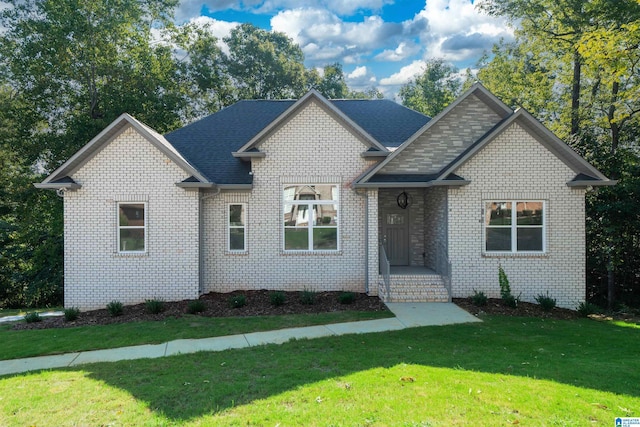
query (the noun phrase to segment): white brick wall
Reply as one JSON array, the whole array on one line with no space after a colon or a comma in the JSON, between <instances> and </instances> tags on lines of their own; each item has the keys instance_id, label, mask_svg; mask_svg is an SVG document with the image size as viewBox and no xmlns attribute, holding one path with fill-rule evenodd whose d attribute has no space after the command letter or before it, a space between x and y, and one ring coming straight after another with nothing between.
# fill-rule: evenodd
<instances>
[{"instance_id":1,"label":"white brick wall","mask_svg":"<svg viewBox=\"0 0 640 427\"><path fill-rule=\"evenodd\" d=\"M110 301L117 300L125 304L139 303L149 299L178 300L198 298L198 193L185 191L174 185L189 176L139 134L130 128L114 139L71 177L83 187L77 191L66 193L64 198L65 274L65 306L86 309L104 308ZM119 201L147 201L148 254L143 255L121 255L117 253L117 205Z\"/></svg>"},{"instance_id":2,"label":"white brick wall","mask_svg":"<svg viewBox=\"0 0 640 427\"><path fill-rule=\"evenodd\" d=\"M364 192L357 193L350 186L351 182L373 164L360 156L368 147L339 123L313 100L260 145L260 150L266 153L266 158L253 161L253 190L245 193L222 193L204 200L204 245L204 291L228 292L239 289L319 290L336 290L365 291L365 201ZM282 211L283 187L285 183L307 184L334 183L340 187L339 228L340 251L336 253L287 254L282 251L283 215ZM226 216L227 203L247 202L247 254L228 253L226 249L227 229ZM377 191L370 189L368 198L370 219L369 254L369 272L372 295L377 292L376 282L378 273L377 244Z\"/></svg>"},{"instance_id":3,"label":"white brick wall","mask_svg":"<svg viewBox=\"0 0 640 427\"><path fill-rule=\"evenodd\" d=\"M559 306L573 308L585 298L585 235L584 190L568 188L566 183L575 177L575 173L522 129L518 124L514 123L500 136L485 147L468 162L460 167L455 173L471 181L470 185L449 191L449 223L448 227L449 255L453 266L452 297L468 297L474 290L483 291L490 297L499 297L498 266L501 263L510 281L512 293L526 301L533 302L535 296L548 292L551 297L556 298ZM484 200L503 200L508 199L524 199L545 200L547 204L547 254L540 256L483 256L483 227L481 211Z\"/></svg>"}]
</instances>

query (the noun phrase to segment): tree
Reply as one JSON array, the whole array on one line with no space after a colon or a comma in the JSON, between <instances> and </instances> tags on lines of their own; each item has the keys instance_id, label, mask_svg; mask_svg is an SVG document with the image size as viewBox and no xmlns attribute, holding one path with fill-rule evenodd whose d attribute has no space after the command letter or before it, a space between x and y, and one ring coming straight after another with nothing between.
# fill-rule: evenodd
<instances>
[{"instance_id":1,"label":"tree","mask_svg":"<svg viewBox=\"0 0 640 427\"><path fill-rule=\"evenodd\" d=\"M399 93L403 105L430 116L435 116L454 100L459 94L462 84L456 73L459 71L451 65L446 63L441 59L432 59L427 62L423 73L417 76L407 84L402 86Z\"/></svg>"},{"instance_id":2,"label":"tree","mask_svg":"<svg viewBox=\"0 0 640 427\"><path fill-rule=\"evenodd\" d=\"M301 48L283 33L271 32L258 28L250 24L242 24L232 30L230 35L223 39L229 48L229 53L226 59L226 66L238 91L239 99L288 99L300 97L305 91L306 72L303 63L304 56Z\"/></svg>"},{"instance_id":3,"label":"tree","mask_svg":"<svg viewBox=\"0 0 640 427\"><path fill-rule=\"evenodd\" d=\"M178 64L169 45L151 43L151 31L169 22L177 0L99 0L88 2L77 0L14 0L0 14L0 25L4 30L0 36L0 87L2 144L0 148L2 199L0 203L0 286L0 304L37 305L60 302L62 285L62 201L54 192L37 190L31 185L74 153L122 112L129 112L162 132L178 126L187 100L182 90Z\"/></svg>"},{"instance_id":4,"label":"tree","mask_svg":"<svg viewBox=\"0 0 640 427\"><path fill-rule=\"evenodd\" d=\"M346 83L344 74L341 63L336 63L327 65L323 68L322 77L316 69L309 70L307 77L307 87L310 89L314 89L321 93L325 97L329 99L343 99L348 97L349 89Z\"/></svg>"},{"instance_id":5,"label":"tree","mask_svg":"<svg viewBox=\"0 0 640 427\"><path fill-rule=\"evenodd\" d=\"M636 179L631 171L637 171L640 104L638 98L640 83L638 77L638 22L640 18L640 3L630 0L613 1L605 0L564 0L531 2L526 0L492 0L483 2L482 8L492 14L508 17L517 26L516 43L494 47L494 56L478 74L489 89L511 94L504 99L517 100L523 92L530 98L529 104L545 123L606 174L620 181L617 187L600 190L587 198L588 233L589 265L606 268L606 298L610 307L614 305L617 271L624 277L633 277L627 273L629 266L640 265L640 254L637 239L619 239L630 234L626 231L637 229L637 219L633 216L618 215L638 200ZM588 282L593 283L599 272L590 270ZM633 285L624 285L629 289L640 286L637 276Z\"/></svg>"}]
</instances>

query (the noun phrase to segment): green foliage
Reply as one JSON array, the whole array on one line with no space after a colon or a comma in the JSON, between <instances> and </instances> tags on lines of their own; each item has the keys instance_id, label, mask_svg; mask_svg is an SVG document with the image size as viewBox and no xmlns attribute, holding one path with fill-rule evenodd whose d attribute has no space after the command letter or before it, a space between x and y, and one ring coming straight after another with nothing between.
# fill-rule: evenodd
<instances>
[{"instance_id":1,"label":"green foliage","mask_svg":"<svg viewBox=\"0 0 640 427\"><path fill-rule=\"evenodd\" d=\"M461 83L456 74L459 71L454 67L446 63L441 59L432 59L427 62L424 72L406 85L402 86L399 93L403 105L432 117L436 115L456 99L460 91Z\"/></svg>"},{"instance_id":2,"label":"green foliage","mask_svg":"<svg viewBox=\"0 0 640 427\"><path fill-rule=\"evenodd\" d=\"M145 300L145 308L148 313L154 314L158 314L164 311L164 301L155 299Z\"/></svg>"},{"instance_id":3,"label":"green foliage","mask_svg":"<svg viewBox=\"0 0 640 427\"><path fill-rule=\"evenodd\" d=\"M351 292L343 292L338 296L338 300L340 304L351 304L356 301L356 297L355 293Z\"/></svg>"},{"instance_id":4,"label":"green foliage","mask_svg":"<svg viewBox=\"0 0 640 427\"><path fill-rule=\"evenodd\" d=\"M80 312L79 308L75 307L72 307L64 309L64 315L65 321L72 321L76 320L79 316Z\"/></svg>"},{"instance_id":5,"label":"green foliage","mask_svg":"<svg viewBox=\"0 0 640 427\"><path fill-rule=\"evenodd\" d=\"M307 305L311 305L315 304L316 294L315 292L306 290L301 292L300 293L300 300L302 304Z\"/></svg>"},{"instance_id":6,"label":"green foliage","mask_svg":"<svg viewBox=\"0 0 640 427\"><path fill-rule=\"evenodd\" d=\"M246 305L246 296L242 294L235 294L237 295L232 295L229 299L229 303L232 308L240 308Z\"/></svg>"},{"instance_id":7,"label":"green foliage","mask_svg":"<svg viewBox=\"0 0 640 427\"><path fill-rule=\"evenodd\" d=\"M191 314L195 314L206 311L206 303L202 300L193 300L188 303L187 308L187 313Z\"/></svg>"},{"instance_id":8,"label":"green foliage","mask_svg":"<svg viewBox=\"0 0 640 427\"><path fill-rule=\"evenodd\" d=\"M582 302L577 306L577 311L581 316L586 317L593 314L597 314L601 312L601 309L597 305L590 302Z\"/></svg>"},{"instance_id":9,"label":"green foliage","mask_svg":"<svg viewBox=\"0 0 640 427\"><path fill-rule=\"evenodd\" d=\"M550 311L554 308L556 307L556 299L550 297L548 291L547 291L546 295L541 294L535 297L535 301L539 304L544 311Z\"/></svg>"},{"instance_id":10,"label":"green foliage","mask_svg":"<svg viewBox=\"0 0 640 427\"><path fill-rule=\"evenodd\" d=\"M484 306L486 306L488 301L488 297L486 295L483 291L477 292L479 291L474 290L474 294L469 297L474 305L479 307Z\"/></svg>"},{"instance_id":11,"label":"green foliage","mask_svg":"<svg viewBox=\"0 0 640 427\"><path fill-rule=\"evenodd\" d=\"M502 297L502 300L505 305L512 308L517 308L519 301L519 297L515 297L514 295L510 294L509 294Z\"/></svg>"},{"instance_id":12,"label":"green foliage","mask_svg":"<svg viewBox=\"0 0 640 427\"><path fill-rule=\"evenodd\" d=\"M34 323L42 321L42 319L38 312L29 312L24 316L24 320L28 323Z\"/></svg>"},{"instance_id":13,"label":"green foliage","mask_svg":"<svg viewBox=\"0 0 640 427\"><path fill-rule=\"evenodd\" d=\"M500 288L500 292L501 298L505 299L507 297L512 294L511 293L510 284L507 276L502 266L500 265L499 264L498 271L499 282Z\"/></svg>"},{"instance_id":14,"label":"green foliage","mask_svg":"<svg viewBox=\"0 0 640 427\"><path fill-rule=\"evenodd\" d=\"M269 294L270 301L273 306L282 306L286 301L286 296L284 292L278 291L276 291Z\"/></svg>"},{"instance_id":15,"label":"green foliage","mask_svg":"<svg viewBox=\"0 0 640 427\"><path fill-rule=\"evenodd\" d=\"M116 317L122 315L124 310L123 304L121 302L114 300L107 304L106 307L107 310L112 317Z\"/></svg>"},{"instance_id":16,"label":"green foliage","mask_svg":"<svg viewBox=\"0 0 640 427\"><path fill-rule=\"evenodd\" d=\"M283 33L267 31L246 22L234 28L228 37L223 39L229 48L229 54L226 60L226 66L233 77L240 99L275 99L298 98L305 92L306 75L303 63L304 57L302 49Z\"/></svg>"}]
</instances>

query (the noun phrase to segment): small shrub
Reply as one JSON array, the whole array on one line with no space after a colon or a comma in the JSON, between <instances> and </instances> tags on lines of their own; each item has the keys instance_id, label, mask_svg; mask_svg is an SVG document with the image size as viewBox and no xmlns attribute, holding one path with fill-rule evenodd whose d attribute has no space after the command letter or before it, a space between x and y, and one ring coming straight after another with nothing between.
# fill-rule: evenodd
<instances>
[{"instance_id":1,"label":"small shrub","mask_svg":"<svg viewBox=\"0 0 640 427\"><path fill-rule=\"evenodd\" d=\"M122 315L124 310L123 305L121 302L117 301L114 300L107 304L106 308L111 316L114 317Z\"/></svg>"},{"instance_id":2,"label":"small shrub","mask_svg":"<svg viewBox=\"0 0 640 427\"><path fill-rule=\"evenodd\" d=\"M153 314L158 314L164 311L164 302L161 300L157 300L153 299L151 300L146 300L145 303L145 307L148 313Z\"/></svg>"},{"instance_id":3,"label":"small shrub","mask_svg":"<svg viewBox=\"0 0 640 427\"><path fill-rule=\"evenodd\" d=\"M193 300L188 303L187 308L187 313L191 314L195 314L206 311L206 305L204 301L200 300Z\"/></svg>"},{"instance_id":4,"label":"small shrub","mask_svg":"<svg viewBox=\"0 0 640 427\"><path fill-rule=\"evenodd\" d=\"M300 294L300 300L302 304L307 305L311 305L315 304L316 293L311 291L302 291Z\"/></svg>"},{"instance_id":5,"label":"small shrub","mask_svg":"<svg viewBox=\"0 0 640 427\"><path fill-rule=\"evenodd\" d=\"M246 296L242 294L237 294L239 295L234 295L229 298L229 303L232 308L238 308L242 307L246 305Z\"/></svg>"},{"instance_id":6,"label":"small shrub","mask_svg":"<svg viewBox=\"0 0 640 427\"><path fill-rule=\"evenodd\" d=\"M338 297L339 303L342 304L350 304L354 302L356 298L356 295L352 292L342 292Z\"/></svg>"},{"instance_id":7,"label":"small shrub","mask_svg":"<svg viewBox=\"0 0 640 427\"><path fill-rule=\"evenodd\" d=\"M498 271L501 298L505 299L509 296L511 296L510 284L507 276L504 270L500 264L498 270Z\"/></svg>"},{"instance_id":8,"label":"small shrub","mask_svg":"<svg viewBox=\"0 0 640 427\"><path fill-rule=\"evenodd\" d=\"M550 297L548 291L547 292L545 296L541 294L534 298L535 300L541 307L544 311L550 311L554 308L556 307L556 299Z\"/></svg>"},{"instance_id":9,"label":"small shrub","mask_svg":"<svg viewBox=\"0 0 640 427\"><path fill-rule=\"evenodd\" d=\"M280 291L275 291L277 292L272 292L270 295L270 301L273 306L282 306L285 302L286 301L286 297L285 293Z\"/></svg>"},{"instance_id":10,"label":"small shrub","mask_svg":"<svg viewBox=\"0 0 640 427\"><path fill-rule=\"evenodd\" d=\"M504 304L509 307L513 308L517 308L519 302L519 298L512 295L513 294L507 294L509 295L505 295L502 299Z\"/></svg>"},{"instance_id":11,"label":"small shrub","mask_svg":"<svg viewBox=\"0 0 640 427\"><path fill-rule=\"evenodd\" d=\"M479 307L484 306L486 306L488 301L488 297L486 295L483 291L478 292L474 289L474 293L470 298L471 300L474 305Z\"/></svg>"},{"instance_id":12,"label":"small shrub","mask_svg":"<svg viewBox=\"0 0 640 427\"><path fill-rule=\"evenodd\" d=\"M80 311L77 307L72 307L64 309L64 315L65 321L73 321L77 319L79 317Z\"/></svg>"},{"instance_id":13,"label":"small shrub","mask_svg":"<svg viewBox=\"0 0 640 427\"><path fill-rule=\"evenodd\" d=\"M592 303L588 302L582 302L577 306L577 311L581 316L586 317L590 315L599 313L600 312L600 308L596 305Z\"/></svg>"},{"instance_id":14,"label":"small shrub","mask_svg":"<svg viewBox=\"0 0 640 427\"><path fill-rule=\"evenodd\" d=\"M42 321L42 319L38 313L36 312L28 312L24 317L25 321L28 323L34 323Z\"/></svg>"}]
</instances>

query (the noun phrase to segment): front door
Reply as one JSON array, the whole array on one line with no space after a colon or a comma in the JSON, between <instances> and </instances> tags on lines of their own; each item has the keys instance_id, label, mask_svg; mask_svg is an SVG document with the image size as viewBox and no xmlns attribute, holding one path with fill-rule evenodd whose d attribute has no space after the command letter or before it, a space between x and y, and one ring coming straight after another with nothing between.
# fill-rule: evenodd
<instances>
[{"instance_id":1,"label":"front door","mask_svg":"<svg viewBox=\"0 0 640 427\"><path fill-rule=\"evenodd\" d=\"M409 224L407 211L400 211L402 212L385 213L383 224L383 242L388 259L391 266L404 266L409 265Z\"/></svg>"}]
</instances>

